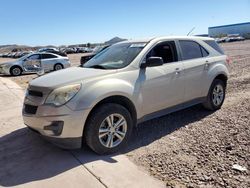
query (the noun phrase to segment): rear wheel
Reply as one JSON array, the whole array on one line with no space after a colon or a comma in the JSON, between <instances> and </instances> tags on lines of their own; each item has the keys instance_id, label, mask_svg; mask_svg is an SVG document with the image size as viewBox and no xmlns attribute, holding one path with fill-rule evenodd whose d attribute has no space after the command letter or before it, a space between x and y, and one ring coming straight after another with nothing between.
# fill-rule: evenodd
<instances>
[{"instance_id":1,"label":"rear wheel","mask_svg":"<svg viewBox=\"0 0 250 188\"><path fill-rule=\"evenodd\" d=\"M219 79L215 79L211 85L207 98L206 102L204 103L203 104L204 107L209 110L215 110L220 109L224 101L225 97L226 86L224 82L223 81Z\"/></svg>"},{"instance_id":2,"label":"rear wheel","mask_svg":"<svg viewBox=\"0 0 250 188\"><path fill-rule=\"evenodd\" d=\"M54 68L55 71L63 69L63 65L61 64L56 64L55 63Z\"/></svg>"},{"instance_id":3,"label":"rear wheel","mask_svg":"<svg viewBox=\"0 0 250 188\"><path fill-rule=\"evenodd\" d=\"M10 70L10 74L13 76L18 76L22 74L22 69L20 67L16 66L12 67Z\"/></svg>"},{"instance_id":4,"label":"rear wheel","mask_svg":"<svg viewBox=\"0 0 250 188\"><path fill-rule=\"evenodd\" d=\"M110 104L105 104L97 108L91 115L86 125L84 133L84 137L88 146L94 151L99 154L108 154L115 153L127 144L129 138L132 131L132 127L133 123L131 116L128 110L124 107L120 105L116 104L108 103Z\"/></svg>"}]
</instances>

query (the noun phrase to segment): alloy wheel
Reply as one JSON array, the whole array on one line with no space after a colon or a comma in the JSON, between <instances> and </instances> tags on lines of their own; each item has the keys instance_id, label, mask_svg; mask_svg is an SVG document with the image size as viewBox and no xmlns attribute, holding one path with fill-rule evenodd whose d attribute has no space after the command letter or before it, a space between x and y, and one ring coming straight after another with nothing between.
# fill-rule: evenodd
<instances>
[{"instance_id":1,"label":"alloy wheel","mask_svg":"<svg viewBox=\"0 0 250 188\"><path fill-rule=\"evenodd\" d=\"M113 148L117 146L122 142L126 135L127 131L127 123L125 118L120 114L112 114L110 115L104 119L100 126L99 131L99 140L102 145L108 148Z\"/></svg>"},{"instance_id":2,"label":"alloy wheel","mask_svg":"<svg viewBox=\"0 0 250 188\"><path fill-rule=\"evenodd\" d=\"M218 84L214 87L212 95L212 97L213 104L216 106L218 106L223 102L224 98L224 90L222 85Z\"/></svg>"},{"instance_id":3,"label":"alloy wheel","mask_svg":"<svg viewBox=\"0 0 250 188\"><path fill-rule=\"evenodd\" d=\"M13 69L12 72L14 76L17 76L21 74L21 72L20 68L17 68L17 67Z\"/></svg>"},{"instance_id":4,"label":"alloy wheel","mask_svg":"<svg viewBox=\"0 0 250 188\"><path fill-rule=\"evenodd\" d=\"M56 64L58 65L55 65L55 69L56 71L59 70L63 69L61 65L60 64Z\"/></svg>"}]
</instances>

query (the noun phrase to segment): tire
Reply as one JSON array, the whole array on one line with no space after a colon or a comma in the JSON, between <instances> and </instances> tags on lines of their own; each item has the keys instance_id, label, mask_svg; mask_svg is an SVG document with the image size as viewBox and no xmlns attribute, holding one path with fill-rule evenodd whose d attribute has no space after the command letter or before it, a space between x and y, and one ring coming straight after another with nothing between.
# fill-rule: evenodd
<instances>
[{"instance_id":1,"label":"tire","mask_svg":"<svg viewBox=\"0 0 250 188\"><path fill-rule=\"evenodd\" d=\"M22 73L22 69L18 66L13 66L12 68L11 66L10 73L12 76L20 76Z\"/></svg>"},{"instance_id":2,"label":"tire","mask_svg":"<svg viewBox=\"0 0 250 188\"><path fill-rule=\"evenodd\" d=\"M214 111L220 109L223 104L225 98L226 90L226 83L219 79L215 79L212 83L210 87L209 92L207 96L206 102L203 103L204 108ZM218 98L218 100L215 99Z\"/></svg>"},{"instance_id":3,"label":"tire","mask_svg":"<svg viewBox=\"0 0 250 188\"><path fill-rule=\"evenodd\" d=\"M90 116L85 127L83 137L87 145L95 152L100 155L107 154L111 154L116 152L127 145L130 136L133 128L133 123L130 112L124 107L118 104L111 103L107 103L102 105L93 111ZM109 128L108 119L111 123L111 115L113 115L113 126L120 121L122 122L118 128L118 129L113 128Z\"/></svg>"},{"instance_id":4,"label":"tire","mask_svg":"<svg viewBox=\"0 0 250 188\"><path fill-rule=\"evenodd\" d=\"M60 70L64 68L62 64L58 63L54 65L54 71Z\"/></svg>"}]
</instances>

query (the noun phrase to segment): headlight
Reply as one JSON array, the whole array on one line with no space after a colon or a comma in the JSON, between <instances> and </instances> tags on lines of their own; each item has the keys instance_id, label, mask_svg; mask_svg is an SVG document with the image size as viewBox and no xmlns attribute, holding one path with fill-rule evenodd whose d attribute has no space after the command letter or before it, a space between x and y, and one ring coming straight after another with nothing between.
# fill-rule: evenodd
<instances>
[{"instance_id":1,"label":"headlight","mask_svg":"<svg viewBox=\"0 0 250 188\"><path fill-rule=\"evenodd\" d=\"M4 68L8 68L12 65L8 64L1 64L0 67Z\"/></svg>"},{"instance_id":2,"label":"headlight","mask_svg":"<svg viewBox=\"0 0 250 188\"><path fill-rule=\"evenodd\" d=\"M45 102L45 104L52 104L56 106L60 106L66 103L74 97L79 91L81 87L81 84L73 84L75 85L70 85L61 87L54 90L50 93Z\"/></svg>"}]
</instances>

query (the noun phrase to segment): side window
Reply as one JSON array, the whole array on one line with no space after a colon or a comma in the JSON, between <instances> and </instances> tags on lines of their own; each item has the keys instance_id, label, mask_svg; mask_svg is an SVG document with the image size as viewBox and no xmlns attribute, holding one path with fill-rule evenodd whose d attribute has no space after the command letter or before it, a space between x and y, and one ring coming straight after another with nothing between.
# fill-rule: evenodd
<instances>
[{"instance_id":1,"label":"side window","mask_svg":"<svg viewBox=\"0 0 250 188\"><path fill-rule=\"evenodd\" d=\"M176 48L175 43L174 41L167 41L169 42L164 42L157 45L147 54L146 58L153 57L160 57L162 58L164 63L167 63L174 62L178 61Z\"/></svg>"},{"instance_id":2,"label":"side window","mask_svg":"<svg viewBox=\"0 0 250 188\"><path fill-rule=\"evenodd\" d=\"M225 54L224 53L220 46L213 40L205 40L204 42L206 43L211 47L221 54Z\"/></svg>"},{"instance_id":3,"label":"side window","mask_svg":"<svg viewBox=\"0 0 250 188\"><path fill-rule=\"evenodd\" d=\"M199 58L203 57L201 48L199 44L193 41L186 41L182 40L178 42L180 42L180 48L181 46L183 60L187 60L192 59Z\"/></svg>"},{"instance_id":4,"label":"side window","mask_svg":"<svg viewBox=\"0 0 250 188\"><path fill-rule=\"evenodd\" d=\"M57 56L50 54L42 54L42 59L48 59L57 58Z\"/></svg>"},{"instance_id":5,"label":"side window","mask_svg":"<svg viewBox=\"0 0 250 188\"><path fill-rule=\"evenodd\" d=\"M26 59L29 60L39 60L40 59L40 55L39 54L35 54L30 56Z\"/></svg>"},{"instance_id":6,"label":"side window","mask_svg":"<svg viewBox=\"0 0 250 188\"><path fill-rule=\"evenodd\" d=\"M203 58L204 57L206 57L210 54L208 52L204 47L200 46Z\"/></svg>"}]
</instances>

